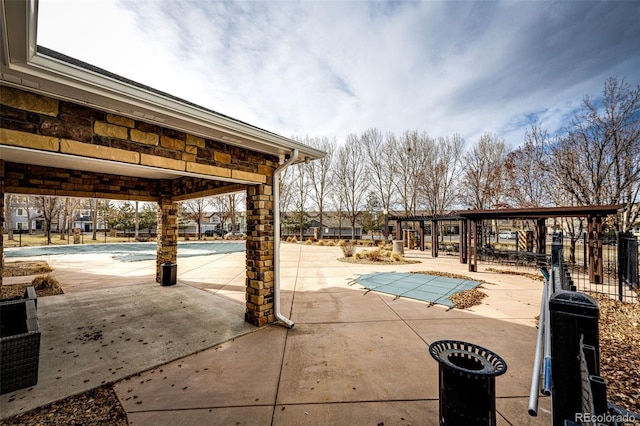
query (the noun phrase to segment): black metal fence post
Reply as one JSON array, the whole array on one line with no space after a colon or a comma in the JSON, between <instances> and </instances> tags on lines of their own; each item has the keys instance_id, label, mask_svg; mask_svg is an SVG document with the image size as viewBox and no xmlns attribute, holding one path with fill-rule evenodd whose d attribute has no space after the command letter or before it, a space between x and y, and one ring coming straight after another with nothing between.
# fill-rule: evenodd
<instances>
[{"instance_id":1,"label":"black metal fence post","mask_svg":"<svg viewBox=\"0 0 640 426\"><path fill-rule=\"evenodd\" d=\"M552 409L554 426L563 426L565 420L574 420L577 413L582 413L582 378L579 361L581 350L581 345L589 345L595 348L595 366L600 364L598 326L599 309L597 303L587 295L582 293L563 290L559 290L552 295L549 304L551 340L552 376Z\"/></svg>"}]
</instances>

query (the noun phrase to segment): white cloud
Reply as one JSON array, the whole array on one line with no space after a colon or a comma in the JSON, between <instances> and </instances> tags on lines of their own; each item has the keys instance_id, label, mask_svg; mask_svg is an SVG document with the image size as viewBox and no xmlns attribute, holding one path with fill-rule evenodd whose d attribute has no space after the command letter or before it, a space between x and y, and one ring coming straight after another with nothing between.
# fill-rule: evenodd
<instances>
[{"instance_id":1,"label":"white cloud","mask_svg":"<svg viewBox=\"0 0 640 426\"><path fill-rule=\"evenodd\" d=\"M337 137L342 142L348 133L358 133L372 127L398 134L414 128L438 137L457 133L474 143L484 131L493 131L515 145L519 144L532 117L537 117L551 133L564 126L584 95L599 95L606 77L624 77L633 85L639 84L640 54L640 27L635 23L640 11L638 2L344 2L313 2L123 1L114 3L103 0L88 2L41 0L40 44L206 107L285 136L302 135Z\"/></svg>"}]
</instances>

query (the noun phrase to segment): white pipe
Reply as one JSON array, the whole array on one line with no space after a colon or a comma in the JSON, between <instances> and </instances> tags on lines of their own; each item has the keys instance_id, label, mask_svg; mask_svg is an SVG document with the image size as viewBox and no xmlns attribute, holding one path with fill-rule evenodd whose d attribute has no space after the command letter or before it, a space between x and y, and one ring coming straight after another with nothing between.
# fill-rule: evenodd
<instances>
[{"instance_id":1,"label":"white pipe","mask_svg":"<svg viewBox=\"0 0 640 426\"><path fill-rule=\"evenodd\" d=\"M544 336L546 319L545 315L546 311L545 307L545 303L547 303L547 291L548 289L547 280L545 280L541 300L537 339L535 354L531 382L528 411L529 415L533 417L537 416L538 408L538 395L540 388L541 363L544 344Z\"/></svg>"},{"instance_id":2,"label":"white pipe","mask_svg":"<svg viewBox=\"0 0 640 426\"><path fill-rule=\"evenodd\" d=\"M299 153L298 149L294 149L289 159L282 164L275 170L273 175L274 211L274 314L277 320L284 324L287 328L291 328L295 325L291 320L282 315L280 311L280 223L280 210L279 205L280 195L279 191L280 177L281 172L290 165L297 160Z\"/></svg>"}]
</instances>

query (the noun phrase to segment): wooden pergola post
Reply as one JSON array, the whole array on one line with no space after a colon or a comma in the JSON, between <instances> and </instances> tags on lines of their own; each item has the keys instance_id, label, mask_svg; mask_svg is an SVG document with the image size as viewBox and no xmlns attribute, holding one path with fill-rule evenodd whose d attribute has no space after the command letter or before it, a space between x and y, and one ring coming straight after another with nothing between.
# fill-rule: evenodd
<instances>
[{"instance_id":1,"label":"wooden pergola post","mask_svg":"<svg viewBox=\"0 0 640 426\"><path fill-rule=\"evenodd\" d=\"M459 219L459 253L460 263L467 263L467 235L468 231L467 226L467 221L463 219Z\"/></svg>"},{"instance_id":2,"label":"wooden pergola post","mask_svg":"<svg viewBox=\"0 0 640 426\"><path fill-rule=\"evenodd\" d=\"M546 221L543 217L536 220L536 228L537 238L536 242L537 248L537 254L546 254Z\"/></svg>"},{"instance_id":3,"label":"wooden pergola post","mask_svg":"<svg viewBox=\"0 0 640 426\"><path fill-rule=\"evenodd\" d=\"M467 221L469 230L468 235L468 246L469 254L468 258L469 262L468 263L470 272L477 272L477 253L478 231L478 221L470 219Z\"/></svg>"},{"instance_id":4,"label":"wooden pergola post","mask_svg":"<svg viewBox=\"0 0 640 426\"><path fill-rule=\"evenodd\" d=\"M589 239L588 243L589 251L589 274L590 282L596 284L602 284L603 280L603 249L602 245L603 241L603 237L602 216L590 216L588 218L588 233Z\"/></svg>"},{"instance_id":5,"label":"wooden pergola post","mask_svg":"<svg viewBox=\"0 0 640 426\"><path fill-rule=\"evenodd\" d=\"M434 219L431 222L431 253L432 257L438 257L438 230L437 223Z\"/></svg>"}]
</instances>

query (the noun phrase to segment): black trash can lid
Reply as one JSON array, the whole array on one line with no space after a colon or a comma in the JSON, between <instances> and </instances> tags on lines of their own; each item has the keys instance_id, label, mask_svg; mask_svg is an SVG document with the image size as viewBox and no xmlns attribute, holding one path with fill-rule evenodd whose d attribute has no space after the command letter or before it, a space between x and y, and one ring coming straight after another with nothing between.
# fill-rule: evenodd
<instances>
[{"instance_id":1,"label":"black trash can lid","mask_svg":"<svg viewBox=\"0 0 640 426\"><path fill-rule=\"evenodd\" d=\"M442 365L454 370L476 376L487 377L497 376L503 374L507 371L507 364L500 356L489 350L480 346L474 344L461 341L451 340L442 340L432 343L429 347L429 351L432 357Z\"/></svg>"}]
</instances>

